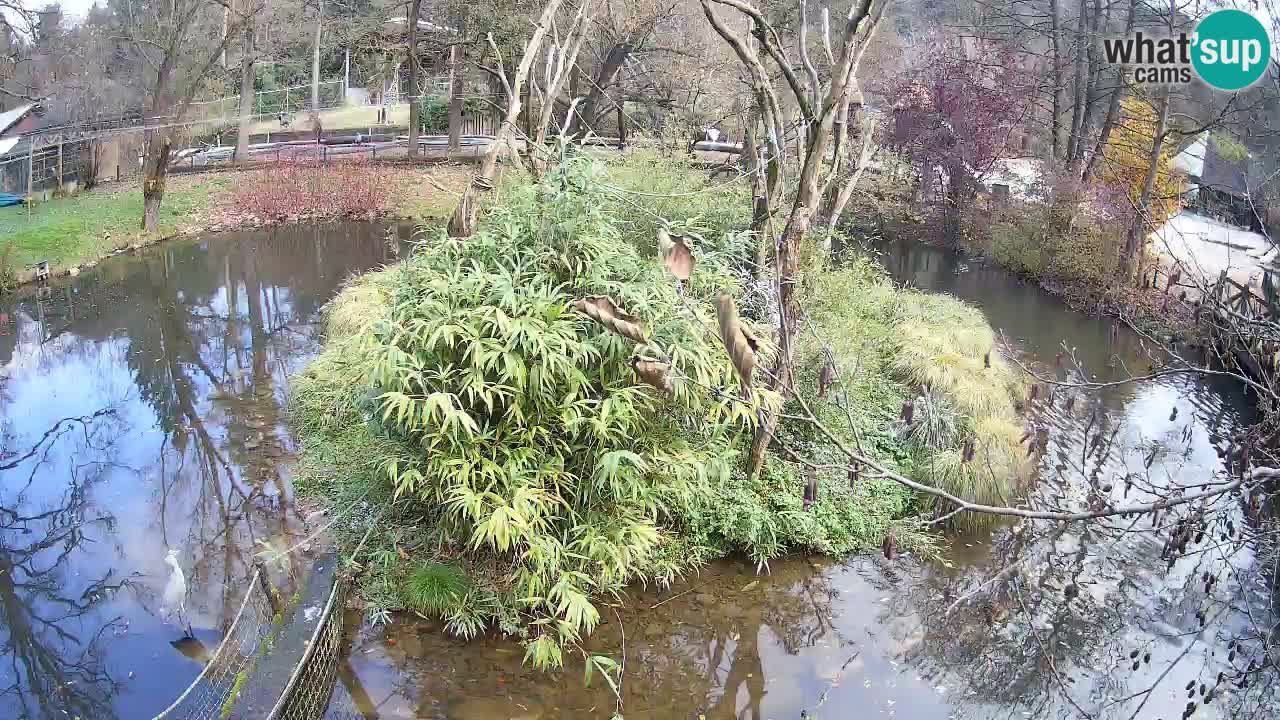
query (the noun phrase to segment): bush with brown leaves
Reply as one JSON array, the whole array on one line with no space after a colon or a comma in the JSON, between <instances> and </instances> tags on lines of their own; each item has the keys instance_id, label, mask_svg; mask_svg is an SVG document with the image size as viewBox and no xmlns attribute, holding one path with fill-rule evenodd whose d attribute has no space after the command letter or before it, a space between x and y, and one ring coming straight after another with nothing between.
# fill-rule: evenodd
<instances>
[{"instance_id":1,"label":"bush with brown leaves","mask_svg":"<svg viewBox=\"0 0 1280 720\"><path fill-rule=\"evenodd\" d=\"M387 167L367 160L348 160L321 162L311 159L284 160L265 171L247 176L233 191L233 201L239 211L266 221L276 221L308 217L366 217L382 211L387 205L394 187L392 175Z\"/></svg>"}]
</instances>

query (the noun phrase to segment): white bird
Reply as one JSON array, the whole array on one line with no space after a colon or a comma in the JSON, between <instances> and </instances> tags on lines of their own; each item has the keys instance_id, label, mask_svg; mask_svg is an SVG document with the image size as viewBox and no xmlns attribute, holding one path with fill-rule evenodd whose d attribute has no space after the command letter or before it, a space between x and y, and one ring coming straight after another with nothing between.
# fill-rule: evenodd
<instances>
[{"instance_id":1,"label":"white bird","mask_svg":"<svg viewBox=\"0 0 1280 720\"><path fill-rule=\"evenodd\" d=\"M177 559L177 553L176 549L170 549L164 561L171 567L171 572L163 592L161 612L165 615L176 615L178 621L186 630L187 637L192 635L190 627L184 620L185 608L185 599L187 592L187 587L185 575Z\"/></svg>"}]
</instances>

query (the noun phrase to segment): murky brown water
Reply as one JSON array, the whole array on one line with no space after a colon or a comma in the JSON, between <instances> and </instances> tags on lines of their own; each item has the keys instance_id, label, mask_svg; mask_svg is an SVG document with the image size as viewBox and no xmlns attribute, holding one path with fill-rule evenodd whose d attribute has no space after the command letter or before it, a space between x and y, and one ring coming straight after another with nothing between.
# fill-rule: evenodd
<instances>
[{"instance_id":1,"label":"murky brown water","mask_svg":"<svg viewBox=\"0 0 1280 720\"><path fill-rule=\"evenodd\" d=\"M1264 588L1241 588L1235 571L1253 562L1248 548L1192 556L1167 572L1157 540L1120 521L1063 531L1053 536L1000 530L988 537L953 537L947 556L952 568L873 556L840 561L794 557L777 561L763 577L746 562L719 562L665 591L637 590L616 611L606 610L590 650L626 661L621 696L625 717L778 720L806 717L959 718L1179 718L1187 702L1187 682L1213 684L1218 672L1244 668L1244 653L1228 662L1228 645L1275 620ZM524 667L518 643L493 636L466 643L445 638L438 624L405 616L385 628L362 627L357 617L331 718L608 718L618 701L598 677L592 688L584 687L580 657L562 674L541 674ZM1126 368L1145 369L1152 346L1106 321L1075 313L1054 298L1002 272L973 266L929 248L904 244L885 247L884 262L898 280L972 301L1033 360L1051 361L1064 340L1100 378L1117 378ZM1094 401L1127 450L1103 461L1104 476L1142 467L1150 448L1162 447L1151 473L1153 487L1197 483L1221 466L1217 452L1225 435L1250 416L1246 401L1230 382L1211 383L1186 378L1117 387ZM1060 397L1041 416L1051 435L1037 492L1082 497L1083 478L1099 463L1082 459L1088 401L1081 397L1071 414ZM1259 683L1243 691L1223 686L1195 717L1277 717L1275 685ZM1205 570L1220 580L1209 595L1198 588ZM1195 614L1202 609L1213 619L1202 632ZM1014 562L1018 571L997 575Z\"/></svg>"},{"instance_id":2,"label":"murky brown water","mask_svg":"<svg viewBox=\"0 0 1280 720\"><path fill-rule=\"evenodd\" d=\"M293 446L284 425L285 379L317 351L319 310L347 275L389 259L381 230L371 226L334 226L174 243L110 262L39 297L31 292L0 300L0 638L0 718L149 718L199 672L200 663L170 646L182 631L156 616L167 548L176 548L191 585L187 614L198 638L214 646L251 573L254 548L294 537L301 523L287 480ZM1200 553L1166 572L1157 541L1118 522L1043 538L1002 530L987 538L954 538L948 553L955 569L878 558L777 560L764 577L737 560L718 563L664 591L637 589L617 611L607 610L590 648L627 662L621 693L627 718L1038 718L1077 717L1076 704L1098 717L1178 718L1191 680L1208 682L1246 657L1227 659L1228 644L1274 622L1264 587L1241 588L1235 571L1253 562L1247 549ZM561 675L525 669L517 642L491 636L468 644L445 638L437 624L404 617L384 629L364 626L354 617L331 716L375 718L608 718L617 701L599 679L584 688L579 658ZM924 248L895 245L885 261L898 278L974 301L1033 358L1050 359L1065 339L1101 377L1146 363L1140 339L1070 309L998 271L960 268L956 259ZM1100 407L1135 451L1107 460L1106 472L1141 466L1149 448L1160 448L1152 473L1165 485L1198 481L1219 468L1222 437L1248 418L1247 405L1232 384L1183 379L1117 387L1099 398ZM1058 404L1042 416L1052 433L1039 491L1074 499L1090 462L1080 460L1083 401L1070 416ZM1276 717L1275 685L1222 692L1198 717ZM1206 569L1221 579L1211 594L1196 589ZM1195 613L1206 608L1213 621L1201 632ZM979 584L1012 561L1019 570Z\"/></svg>"},{"instance_id":3,"label":"murky brown water","mask_svg":"<svg viewBox=\"0 0 1280 720\"><path fill-rule=\"evenodd\" d=\"M0 718L149 718L170 703L199 672L198 647L173 648L181 629L157 617L161 594L170 573L163 560L168 549L176 549L189 587L185 618L207 648L214 648L240 599L258 543L292 537L300 523L289 486L289 460L294 448L285 424L286 378L318 351L318 311L348 275L380 264L388 257L383 230L367 224L224 235L168 243L137 255L113 258L78 278L59 281L45 294L30 288L0 300L0 639Z\"/></svg>"}]
</instances>

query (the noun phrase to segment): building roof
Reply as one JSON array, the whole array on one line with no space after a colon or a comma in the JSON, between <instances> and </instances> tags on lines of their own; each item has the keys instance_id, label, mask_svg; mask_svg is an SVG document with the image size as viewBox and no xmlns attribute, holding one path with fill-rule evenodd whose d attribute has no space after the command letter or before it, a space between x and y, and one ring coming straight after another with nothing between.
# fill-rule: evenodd
<instances>
[{"instance_id":1,"label":"building roof","mask_svg":"<svg viewBox=\"0 0 1280 720\"><path fill-rule=\"evenodd\" d=\"M1203 174L1205 161L1206 149L1208 142L1208 135L1207 131L1192 137L1189 142L1175 158L1173 162L1173 167L1191 177L1198 178Z\"/></svg>"},{"instance_id":2,"label":"building roof","mask_svg":"<svg viewBox=\"0 0 1280 720\"><path fill-rule=\"evenodd\" d=\"M36 104L27 104L5 112L0 113L0 135L2 135L29 113L36 108Z\"/></svg>"},{"instance_id":3,"label":"building roof","mask_svg":"<svg viewBox=\"0 0 1280 720\"><path fill-rule=\"evenodd\" d=\"M1248 195L1248 180L1247 182L1248 158L1235 161L1223 157L1216 142L1211 140L1207 145L1204 157L1203 170L1200 176L1200 184L1237 195Z\"/></svg>"},{"instance_id":4,"label":"building roof","mask_svg":"<svg viewBox=\"0 0 1280 720\"><path fill-rule=\"evenodd\" d=\"M437 24L425 19L419 19L417 23L419 30L424 30L430 32L450 34L457 34L458 31L454 28ZM387 20L387 24L398 25L407 25L407 18L401 17L395 17Z\"/></svg>"}]
</instances>

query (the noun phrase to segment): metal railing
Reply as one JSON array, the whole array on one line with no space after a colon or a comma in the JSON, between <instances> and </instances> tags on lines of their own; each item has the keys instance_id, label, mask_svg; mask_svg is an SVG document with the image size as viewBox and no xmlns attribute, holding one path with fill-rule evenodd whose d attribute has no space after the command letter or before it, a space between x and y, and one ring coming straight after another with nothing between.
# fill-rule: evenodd
<instances>
[{"instance_id":1,"label":"metal railing","mask_svg":"<svg viewBox=\"0 0 1280 720\"><path fill-rule=\"evenodd\" d=\"M324 714L335 686L343 632L343 611L348 583L344 575L339 573L305 652L295 668L277 704L266 720L316 720Z\"/></svg>"}]
</instances>

